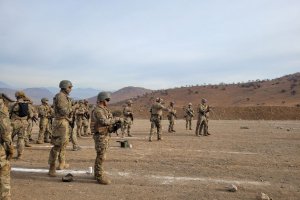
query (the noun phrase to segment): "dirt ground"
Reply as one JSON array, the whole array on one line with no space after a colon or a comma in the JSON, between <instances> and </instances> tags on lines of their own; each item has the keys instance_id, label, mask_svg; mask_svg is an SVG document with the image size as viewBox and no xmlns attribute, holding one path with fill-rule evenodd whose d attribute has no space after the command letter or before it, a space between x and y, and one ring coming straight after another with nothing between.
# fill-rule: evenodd
<instances>
[{"instance_id":1,"label":"dirt ground","mask_svg":"<svg viewBox=\"0 0 300 200\"><path fill-rule=\"evenodd\" d=\"M148 137L150 125L149 120L135 120L132 133L135 137L127 138L133 148L120 148L119 137L112 135L105 165L105 170L112 181L112 185L100 185L93 179L93 175L85 173L89 167L94 165L95 154L93 138L79 139L79 143L84 148L80 151L71 151L71 145L67 152L67 159L73 174L75 178L74 182L66 183L61 181L62 176L69 172L65 170L55 178L47 177L47 162L50 149L49 144L35 145L31 148L26 148L23 160L12 161L12 199L19 200L45 200L62 199L66 200L123 199L182 199L241 200L254 199L263 192L273 199L294 200L300 200L300 121L242 121L210 120L209 125L209 132L213 135L206 137L196 137L193 131L185 130L185 121L177 120L175 125L176 133L167 133L167 121L163 121L163 141L148 142ZM238 192L228 192L227 187L234 183L238 188ZM34 138L36 138L38 129L34 128ZM195 121L192 127L195 128ZM25 172L26 168L30 172ZM32 172L35 168L36 172Z\"/></svg>"}]
</instances>

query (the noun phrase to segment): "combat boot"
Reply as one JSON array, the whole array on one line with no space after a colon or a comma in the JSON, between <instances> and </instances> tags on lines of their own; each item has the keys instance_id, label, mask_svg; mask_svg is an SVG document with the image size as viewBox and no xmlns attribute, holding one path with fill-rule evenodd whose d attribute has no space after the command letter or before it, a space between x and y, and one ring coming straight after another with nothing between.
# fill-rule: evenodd
<instances>
[{"instance_id":1,"label":"combat boot","mask_svg":"<svg viewBox=\"0 0 300 200\"><path fill-rule=\"evenodd\" d=\"M103 177L99 179L97 179L98 184L99 183L100 184L107 185L111 184L111 181L108 179Z\"/></svg>"},{"instance_id":2,"label":"combat boot","mask_svg":"<svg viewBox=\"0 0 300 200\"><path fill-rule=\"evenodd\" d=\"M62 162L58 164L60 165L57 167L57 170L61 170L69 168L69 164L65 163L66 162Z\"/></svg>"},{"instance_id":3,"label":"combat boot","mask_svg":"<svg viewBox=\"0 0 300 200\"><path fill-rule=\"evenodd\" d=\"M150 136L149 138L149 142L152 142L152 138Z\"/></svg>"},{"instance_id":4,"label":"combat boot","mask_svg":"<svg viewBox=\"0 0 300 200\"><path fill-rule=\"evenodd\" d=\"M44 144L44 142L40 140L39 140L35 143L40 144Z\"/></svg>"},{"instance_id":5,"label":"combat boot","mask_svg":"<svg viewBox=\"0 0 300 200\"><path fill-rule=\"evenodd\" d=\"M51 140L47 138L48 139L44 139L45 144L46 143L50 143L51 141Z\"/></svg>"},{"instance_id":6,"label":"combat boot","mask_svg":"<svg viewBox=\"0 0 300 200\"><path fill-rule=\"evenodd\" d=\"M129 133L128 132L128 137L133 137L133 135Z\"/></svg>"},{"instance_id":7,"label":"combat boot","mask_svg":"<svg viewBox=\"0 0 300 200\"><path fill-rule=\"evenodd\" d=\"M31 147L33 146L28 143L25 143L25 147Z\"/></svg>"},{"instance_id":8,"label":"combat boot","mask_svg":"<svg viewBox=\"0 0 300 200\"><path fill-rule=\"evenodd\" d=\"M50 164L50 166L48 174L50 177L56 177L56 171L55 164Z\"/></svg>"}]
</instances>

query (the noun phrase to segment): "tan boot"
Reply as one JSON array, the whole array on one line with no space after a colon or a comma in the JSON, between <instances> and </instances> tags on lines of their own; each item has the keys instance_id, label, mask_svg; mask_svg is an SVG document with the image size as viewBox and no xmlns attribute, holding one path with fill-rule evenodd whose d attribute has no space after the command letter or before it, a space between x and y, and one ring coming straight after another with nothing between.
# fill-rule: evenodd
<instances>
[{"instance_id":1,"label":"tan boot","mask_svg":"<svg viewBox=\"0 0 300 200\"><path fill-rule=\"evenodd\" d=\"M31 147L33 146L28 143L25 143L25 147Z\"/></svg>"},{"instance_id":2,"label":"tan boot","mask_svg":"<svg viewBox=\"0 0 300 200\"><path fill-rule=\"evenodd\" d=\"M48 174L50 177L56 177L56 173L55 164L50 164L50 166Z\"/></svg>"},{"instance_id":3,"label":"tan boot","mask_svg":"<svg viewBox=\"0 0 300 200\"><path fill-rule=\"evenodd\" d=\"M60 163L59 162L59 167L58 165L57 170L61 170L69 168L69 164L68 164L64 162Z\"/></svg>"},{"instance_id":4,"label":"tan boot","mask_svg":"<svg viewBox=\"0 0 300 200\"><path fill-rule=\"evenodd\" d=\"M99 183L100 184L107 185L111 184L111 181L108 179L103 177L99 179L97 179L98 184Z\"/></svg>"}]
</instances>

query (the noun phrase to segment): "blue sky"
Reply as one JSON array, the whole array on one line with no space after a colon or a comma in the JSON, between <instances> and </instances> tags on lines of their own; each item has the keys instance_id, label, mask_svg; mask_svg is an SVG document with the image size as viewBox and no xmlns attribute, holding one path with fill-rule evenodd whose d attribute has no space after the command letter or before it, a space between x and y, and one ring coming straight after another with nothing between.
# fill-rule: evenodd
<instances>
[{"instance_id":1,"label":"blue sky","mask_svg":"<svg viewBox=\"0 0 300 200\"><path fill-rule=\"evenodd\" d=\"M207 83L236 82L260 79L274 78L300 71L300 0L205 0L153 0L149 1L143 0L92 0L88 1L78 0L25 1L17 0L0 0L0 81L19 87L45 87L52 86L57 87L60 80L65 79L71 80L75 87L88 87L107 90L115 90L127 86L137 86L153 89L171 88L186 85L193 85Z\"/></svg>"}]
</instances>

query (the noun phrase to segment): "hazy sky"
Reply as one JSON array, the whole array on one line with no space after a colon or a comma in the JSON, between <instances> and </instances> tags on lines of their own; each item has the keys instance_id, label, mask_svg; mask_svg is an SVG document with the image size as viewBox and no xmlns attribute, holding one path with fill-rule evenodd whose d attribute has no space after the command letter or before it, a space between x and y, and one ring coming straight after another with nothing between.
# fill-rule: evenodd
<instances>
[{"instance_id":1,"label":"hazy sky","mask_svg":"<svg viewBox=\"0 0 300 200\"><path fill-rule=\"evenodd\" d=\"M0 0L0 80L11 85L21 87L42 87L51 86L58 87L59 80L66 79L72 80L74 87L89 87L107 90L115 90L127 86L137 86L153 89L170 88L178 86L211 83L246 81L256 79L274 78L300 71L300 0L294 0L114 0L37 0Z\"/></svg>"}]
</instances>

